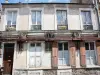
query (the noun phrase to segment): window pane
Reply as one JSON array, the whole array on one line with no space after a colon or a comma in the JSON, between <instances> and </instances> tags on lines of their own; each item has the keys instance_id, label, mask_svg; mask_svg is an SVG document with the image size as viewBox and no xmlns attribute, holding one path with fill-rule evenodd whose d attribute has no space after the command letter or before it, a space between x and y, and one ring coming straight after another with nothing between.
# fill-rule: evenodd
<instances>
[{"instance_id":1,"label":"window pane","mask_svg":"<svg viewBox=\"0 0 100 75\"><path fill-rule=\"evenodd\" d=\"M90 50L94 50L94 42L90 42Z\"/></svg>"},{"instance_id":2,"label":"window pane","mask_svg":"<svg viewBox=\"0 0 100 75\"><path fill-rule=\"evenodd\" d=\"M86 25L86 14L83 10L81 13L82 19L83 24Z\"/></svg>"},{"instance_id":3,"label":"window pane","mask_svg":"<svg viewBox=\"0 0 100 75\"><path fill-rule=\"evenodd\" d=\"M67 12L66 11L62 11L62 18L63 16L62 23L63 25L67 25Z\"/></svg>"},{"instance_id":4,"label":"window pane","mask_svg":"<svg viewBox=\"0 0 100 75\"><path fill-rule=\"evenodd\" d=\"M37 16L36 14L37 20L37 25L41 25L41 11L37 11Z\"/></svg>"},{"instance_id":5,"label":"window pane","mask_svg":"<svg viewBox=\"0 0 100 75\"><path fill-rule=\"evenodd\" d=\"M41 46L41 43L36 43L36 46Z\"/></svg>"},{"instance_id":6,"label":"window pane","mask_svg":"<svg viewBox=\"0 0 100 75\"><path fill-rule=\"evenodd\" d=\"M91 25L92 23L91 16L91 12L89 11L86 12L86 16L87 20L86 18L86 23Z\"/></svg>"},{"instance_id":7,"label":"window pane","mask_svg":"<svg viewBox=\"0 0 100 75\"><path fill-rule=\"evenodd\" d=\"M31 47L35 47L35 43L31 43Z\"/></svg>"},{"instance_id":8,"label":"window pane","mask_svg":"<svg viewBox=\"0 0 100 75\"><path fill-rule=\"evenodd\" d=\"M12 17L12 12L8 11L7 16L7 25L11 25Z\"/></svg>"},{"instance_id":9,"label":"window pane","mask_svg":"<svg viewBox=\"0 0 100 75\"><path fill-rule=\"evenodd\" d=\"M45 42L45 50L47 51L51 51L52 49L52 43L50 42Z\"/></svg>"},{"instance_id":10,"label":"window pane","mask_svg":"<svg viewBox=\"0 0 100 75\"><path fill-rule=\"evenodd\" d=\"M59 50L63 50L63 46L62 43L58 43L58 48Z\"/></svg>"},{"instance_id":11,"label":"window pane","mask_svg":"<svg viewBox=\"0 0 100 75\"><path fill-rule=\"evenodd\" d=\"M31 15L32 23L32 24L36 24L36 12L34 11L33 10Z\"/></svg>"},{"instance_id":12,"label":"window pane","mask_svg":"<svg viewBox=\"0 0 100 75\"><path fill-rule=\"evenodd\" d=\"M85 43L85 46L86 50L89 50L89 43Z\"/></svg>"},{"instance_id":13,"label":"window pane","mask_svg":"<svg viewBox=\"0 0 100 75\"><path fill-rule=\"evenodd\" d=\"M64 50L68 50L68 43L66 43L68 42L64 43Z\"/></svg>"},{"instance_id":14,"label":"window pane","mask_svg":"<svg viewBox=\"0 0 100 75\"><path fill-rule=\"evenodd\" d=\"M16 25L17 13L16 11L13 12L12 21L12 25Z\"/></svg>"},{"instance_id":15,"label":"window pane","mask_svg":"<svg viewBox=\"0 0 100 75\"><path fill-rule=\"evenodd\" d=\"M57 24L60 25L61 25L62 16L61 11L57 11Z\"/></svg>"}]
</instances>

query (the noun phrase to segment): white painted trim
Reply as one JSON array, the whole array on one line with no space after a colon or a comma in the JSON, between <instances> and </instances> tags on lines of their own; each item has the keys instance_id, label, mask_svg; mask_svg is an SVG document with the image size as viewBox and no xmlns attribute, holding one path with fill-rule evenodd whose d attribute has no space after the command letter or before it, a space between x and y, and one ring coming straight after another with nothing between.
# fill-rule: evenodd
<instances>
[{"instance_id":1,"label":"white painted trim","mask_svg":"<svg viewBox=\"0 0 100 75\"><path fill-rule=\"evenodd\" d=\"M6 8L4 14L4 20L3 27L3 31L5 31L5 27L7 24L7 11L17 11L17 15L16 24L16 32L18 30L19 20L19 9L17 8Z\"/></svg>"},{"instance_id":2,"label":"white painted trim","mask_svg":"<svg viewBox=\"0 0 100 75\"><path fill-rule=\"evenodd\" d=\"M94 25L93 18L94 20L93 13L94 15L93 10L92 8L79 8L79 10L80 22L81 23L80 26L81 29L79 30L83 30L83 26L81 13L82 10L86 11L90 11L91 13L91 17L93 28L94 31Z\"/></svg>"},{"instance_id":3,"label":"white painted trim","mask_svg":"<svg viewBox=\"0 0 100 75\"><path fill-rule=\"evenodd\" d=\"M42 62L44 51L45 50L44 47L45 42L43 41L34 41L32 42L28 42L27 47L28 45L27 50L27 69L31 69L40 68L42 67ZM30 44L33 43L38 43L36 42L41 43L42 50L41 57L41 66L40 67L36 67L30 68L29 65L29 54Z\"/></svg>"},{"instance_id":4,"label":"white painted trim","mask_svg":"<svg viewBox=\"0 0 100 75\"><path fill-rule=\"evenodd\" d=\"M41 30L43 30L43 24L44 20L43 22L44 18L43 20L44 14L44 8L43 7L41 8L29 8L29 27L28 25L29 29L28 27L29 31L31 28L31 11L33 10L37 10L35 11L40 10L41 12Z\"/></svg>"},{"instance_id":5,"label":"white painted trim","mask_svg":"<svg viewBox=\"0 0 100 75\"><path fill-rule=\"evenodd\" d=\"M66 5L66 8L63 8L59 7L61 8L55 7L54 6L55 12L54 16L55 18L55 22L54 20L55 24L55 28L53 29L57 30L57 16L56 11L59 10L66 10L67 12L67 25L68 23L68 15L69 9ZM68 28L69 30L69 25Z\"/></svg>"}]
</instances>

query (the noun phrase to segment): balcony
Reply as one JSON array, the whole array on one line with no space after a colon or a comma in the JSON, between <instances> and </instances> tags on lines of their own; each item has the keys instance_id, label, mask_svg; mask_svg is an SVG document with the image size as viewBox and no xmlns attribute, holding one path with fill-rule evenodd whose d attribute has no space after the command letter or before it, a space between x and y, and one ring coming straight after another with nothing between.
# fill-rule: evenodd
<instances>
[{"instance_id":1,"label":"balcony","mask_svg":"<svg viewBox=\"0 0 100 75\"><path fill-rule=\"evenodd\" d=\"M15 31L16 29L16 25L6 25L5 30L8 31Z\"/></svg>"},{"instance_id":2,"label":"balcony","mask_svg":"<svg viewBox=\"0 0 100 75\"><path fill-rule=\"evenodd\" d=\"M31 25L31 30L37 31L35 30L41 30L41 25Z\"/></svg>"},{"instance_id":3,"label":"balcony","mask_svg":"<svg viewBox=\"0 0 100 75\"><path fill-rule=\"evenodd\" d=\"M93 30L93 25L84 25L84 30Z\"/></svg>"},{"instance_id":4,"label":"balcony","mask_svg":"<svg viewBox=\"0 0 100 75\"><path fill-rule=\"evenodd\" d=\"M57 25L57 29L60 30L68 30L68 25Z\"/></svg>"}]
</instances>

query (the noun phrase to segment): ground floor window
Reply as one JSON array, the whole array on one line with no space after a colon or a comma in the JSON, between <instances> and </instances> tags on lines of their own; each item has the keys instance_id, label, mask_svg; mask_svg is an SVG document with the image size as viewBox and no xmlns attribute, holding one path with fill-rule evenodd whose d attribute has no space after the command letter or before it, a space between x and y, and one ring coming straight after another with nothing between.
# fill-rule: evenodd
<instances>
[{"instance_id":1,"label":"ground floor window","mask_svg":"<svg viewBox=\"0 0 100 75\"><path fill-rule=\"evenodd\" d=\"M41 56L42 48L41 43L30 43L29 50L29 65L30 69L32 67L40 67L41 65Z\"/></svg>"},{"instance_id":2,"label":"ground floor window","mask_svg":"<svg viewBox=\"0 0 100 75\"><path fill-rule=\"evenodd\" d=\"M69 55L68 46L68 42L59 42L58 45L58 65L68 65L69 63Z\"/></svg>"},{"instance_id":3,"label":"ground floor window","mask_svg":"<svg viewBox=\"0 0 100 75\"><path fill-rule=\"evenodd\" d=\"M96 63L96 55L95 42L85 42L86 55L86 64L89 65L95 65Z\"/></svg>"}]
</instances>

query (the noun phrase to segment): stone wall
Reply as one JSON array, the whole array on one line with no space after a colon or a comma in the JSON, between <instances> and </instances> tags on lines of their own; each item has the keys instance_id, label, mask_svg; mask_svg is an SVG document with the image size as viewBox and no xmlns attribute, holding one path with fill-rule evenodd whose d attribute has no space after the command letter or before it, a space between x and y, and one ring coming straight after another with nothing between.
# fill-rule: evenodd
<instances>
[{"instance_id":1,"label":"stone wall","mask_svg":"<svg viewBox=\"0 0 100 75\"><path fill-rule=\"evenodd\" d=\"M72 71L72 75L100 75L100 68L91 69L87 68L89 69L73 69Z\"/></svg>"},{"instance_id":2,"label":"stone wall","mask_svg":"<svg viewBox=\"0 0 100 75\"><path fill-rule=\"evenodd\" d=\"M43 73L43 75L57 75L57 70L44 70Z\"/></svg>"}]
</instances>

